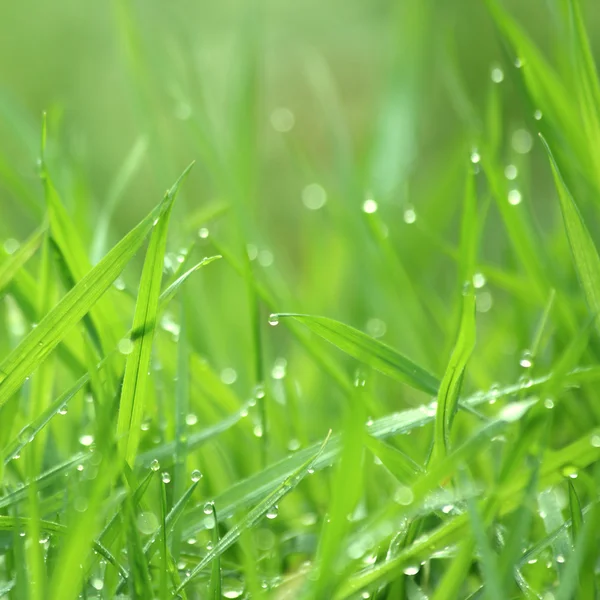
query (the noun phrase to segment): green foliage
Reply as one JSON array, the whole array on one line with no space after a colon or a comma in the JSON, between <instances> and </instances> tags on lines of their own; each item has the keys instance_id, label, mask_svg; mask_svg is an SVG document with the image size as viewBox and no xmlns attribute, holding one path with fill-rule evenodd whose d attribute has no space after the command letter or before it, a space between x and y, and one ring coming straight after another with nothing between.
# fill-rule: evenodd
<instances>
[{"instance_id":1,"label":"green foliage","mask_svg":"<svg viewBox=\"0 0 600 600\"><path fill-rule=\"evenodd\" d=\"M428 0L279 3L102 3L82 9L61 0L56 5L8 3L0 21L0 50L5 57L0 99L0 597L12 600L264 598L410 600L504 599L587 600L598 595L600 408L597 400L600 308L599 208L600 176L600 82L596 65L600 30L590 1L437 3Z\"/></svg>"}]
</instances>

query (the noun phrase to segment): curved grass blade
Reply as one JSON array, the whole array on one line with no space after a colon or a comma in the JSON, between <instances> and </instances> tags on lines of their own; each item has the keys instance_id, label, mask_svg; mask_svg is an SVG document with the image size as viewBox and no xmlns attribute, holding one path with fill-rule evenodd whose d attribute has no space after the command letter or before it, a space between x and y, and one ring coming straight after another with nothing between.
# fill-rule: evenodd
<instances>
[{"instance_id":1,"label":"curved grass blade","mask_svg":"<svg viewBox=\"0 0 600 600\"><path fill-rule=\"evenodd\" d=\"M454 416L457 410L462 381L466 366L474 349L476 340L475 325L475 294L471 292L464 296L459 332L456 343L451 355L449 363L441 383L438 395L435 425L435 455L438 459L446 455L448 450L450 430Z\"/></svg>"},{"instance_id":2,"label":"curved grass blade","mask_svg":"<svg viewBox=\"0 0 600 600\"><path fill-rule=\"evenodd\" d=\"M222 596L222 588L221 563L220 556L217 556L212 563L212 569L208 596L209 600L221 600ZM213 535L213 547L216 547L219 543L219 523L216 508L214 503L211 503L212 515L214 520Z\"/></svg>"},{"instance_id":3,"label":"curved grass blade","mask_svg":"<svg viewBox=\"0 0 600 600\"><path fill-rule=\"evenodd\" d=\"M271 321L290 318L304 324L312 331L354 358L393 378L421 391L432 394L436 394L439 386L439 382L436 377L389 346L354 328L329 318L291 313L279 313L271 316Z\"/></svg>"},{"instance_id":4,"label":"curved grass blade","mask_svg":"<svg viewBox=\"0 0 600 600\"><path fill-rule=\"evenodd\" d=\"M222 554L235 543L243 532L252 527L262 518L264 514L281 500L285 495L296 487L308 473L323 452L330 438L331 431L316 452L303 464L288 477L271 493L252 509L248 513L242 520L222 537L219 542L200 562L182 582L175 591L175 595L189 584L205 567Z\"/></svg>"},{"instance_id":5,"label":"curved grass blade","mask_svg":"<svg viewBox=\"0 0 600 600\"><path fill-rule=\"evenodd\" d=\"M547 151L560 201L560 206L572 254L580 283L585 295L590 310L593 314L600 315L600 258L592 237L574 200L562 177L558 166L550 148L544 137L539 135ZM600 319L596 325L600 330Z\"/></svg>"},{"instance_id":6,"label":"curved grass blade","mask_svg":"<svg viewBox=\"0 0 600 600\"><path fill-rule=\"evenodd\" d=\"M4 259L0 266L0 293L9 285L13 278L20 270L25 263L32 257L39 247L41 243L48 226L45 222L43 225L34 231L31 235L19 248L16 252Z\"/></svg>"},{"instance_id":7,"label":"curved grass blade","mask_svg":"<svg viewBox=\"0 0 600 600\"><path fill-rule=\"evenodd\" d=\"M133 335L137 336L133 343L133 350L127 357L120 401L117 428L117 436L121 454L130 465L134 464L140 437L140 429L143 416L145 393L148 376L155 325L157 317L161 283L164 264L164 258L170 213L181 184L191 169L193 162L182 174L166 195L161 216L155 225L146 255L133 322Z\"/></svg>"},{"instance_id":8,"label":"curved grass blade","mask_svg":"<svg viewBox=\"0 0 600 600\"><path fill-rule=\"evenodd\" d=\"M106 291L118 276L140 247L156 221L162 216L169 205L166 200L161 203L117 244L86 276L78 282L4 360L0 364L0 372L5 374L4 379L0 380L0 406L4 405L11 396L18 390L25 380L47 357L66 335L75 324L79 322Z\"/></svg>"}]
</instances>

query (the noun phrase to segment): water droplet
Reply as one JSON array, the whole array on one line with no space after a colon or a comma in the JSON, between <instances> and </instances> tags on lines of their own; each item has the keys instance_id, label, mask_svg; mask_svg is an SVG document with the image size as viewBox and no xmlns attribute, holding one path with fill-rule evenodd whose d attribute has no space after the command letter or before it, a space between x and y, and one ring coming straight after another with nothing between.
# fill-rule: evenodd
<instances>
[{"instance_id":1,"label":"water droplet","mask_svg":"<svg viewBox=\"0 0 600 600\"><path fill-rule=\"evenodd\" d=\"M208 228L204 227L203 227L198 230L198 236L202 239L206 239L208 238L210 233Z\"/></svg>"},{"instance_id":2,"label":"water droplet","mask_svg":"<svg viewBox=\"0 0 600 600\"><path fill-rule=\"evenodd\" d=\"M462 294L463 296L467 296L473 293L473 285L471 281L465 281L463 284L462 290Z\"/></svg>"},{"instance_id":3,"label":"water droplet","mask_svg":"<svg viewBox=\"0 0 600 600\"><path fill-rule=\"evenodd\" d=\"M562 468L562 476L570 478L575 480L578 476L578 468L573 465L567 465Z\"/></svg>"},{"instance_id":4,"label":"water droplet","mask_svg":"<svg viewBox=\"0 0 600 600\"><path fill-rule=\"evenodd\" d=\"M287 360L284 358L277 358L273 367L271 373L272 378L276 380L280 380L284 378L286 374Z\"/></svg>"},{"instance_id":5,"label":"water droplet","mask_svg":"<svg viewBox=\"0 0 600 600\"><path fill-rule=\"evenodd\" d=\"M162 482L166 484L170 483L171 479L171 477L169 473L165 471L161 474L161 478Z\"/></svg>"},{"instance_id":6,"label":"water droplet","mask_svg":"<svg viewBox=\"0 0 600 600\"><path fill-rule=\"evenodd\" d=\"M153 226L156 226L158 224L159 220L159 218L156 218L153 222Z\"/></svg>"},{"instance_id":7,"label":"water droplet","mask_svg":"<svg viewBox=\"0 0 600 600\"><path fill-rule=\"evenodd\" d=\"M518 170L516 166L512 164L510 164L505 167L504 172L506 179L511 180L509 181L515 180L518 175Z\"/></svg>"},{"instance_id":8,"label":"water droplet","mask_svg":"<svg viewBox=\"0 0 600 600\"><path fill-rule=\"evenodd\" d=\"M406 224L414 224L417 219L417 215L413 207L409 206L405 208L403 215L403 219Z\"/></svg>"},{"instance_id":9,"label":"water droplet","mask_svg":"<svg viewBox=\"0 0 600 600\"><path fill-rule=\"evenodd\" d=\"M384 336L387 330L387 325L383 320L376 318L370 318L366 324L366 332L371 336L375 338L379 338Z\"/></svg>"},{"instance_id":10,"label":"water droplet","mask_svg":"<svg viewBox=\"0 0 600 600\"><path fill-rule=\"evenodd\" d=\"M136 525L138 529L142 534L146 535L150 535L156 531L159 527L159 523L158 519L154 513L148 511L142 512L137 516Z\"/></svg>"},{"instance_id":11,"label":"water droplet","mask_svg":"<svg viewBox=\"0 0 600 600\"><path fill-rule=\"evenodd\" d=\"M203 510L204 514L207 515L212 515L213 513L213 509L214 503L212 502L208 502L204 505Z\"/></svg>"},{"instance_id":12,"label":"water droplet","mask_svg":"<svg viewBox=\"0 0 600 600\"><path fill-rule=\"evenodd\" d=\"M18 438L20 444L25 444L30 443L34 439L35 433L34 428L30 426L26 426L20 431Z\"/></svg>"},{"instance_id":13,"label":"water droplet","mask_svg":"<svg viewBox=\"0 0 600 600\"><path fill-rule=\"evenodd\" d=\"M253 433L256 437L261 438L263 435L263 429L261 424L256 424L253 429Z\"/></svg>"},{"instance_id":14,"label":"water droplet","mask_svg":"<svg viewBox=\"0 0 600 600\"><path fill-rule=\"evenodd\" d=\"M369 198L364 201L362 208L363 212L367 214L371 214L375 213L378 209L378 205L376 201L371 198Z\"/></svg>"},{"instance_id":15,"label":"water droplet","mask_svg":"<svg viewBox=\"0 0 600 600\"><path fill-rule=\"evenodd\" d=\"M198 469L194 469L191 474L191 478L192 482L198 482L202 478L202 474Z\"/></svg>"},{"instance_id":16,"label":"water droplet","mask_svg":"<svg viewBox=\"0 0 600 600\"><path fill-rule=\"evenodd\" d=\"M478 272L473 275L473 284L474 288L479 289L483 288L484 287L486 283L486 279L484 275L483 274Z\"/></svg>"},{"instance_id":17,"label":"water droplet","mask_svg":"<svg viewBox=\"0 0 600 600\"><path fill-rule=\"evenodd\" d=\"M404 575L412 576L416 575L419 571L420 569L420 565L409 565L411 566L406 566L403 570Z\"/></svg>"},{"instance_id":18,"label":"water droplet","mask_svg":"<svg viewBox=\"0 0 600 600\"><path fill-rule=\"evenodd\" d=\"M113 286L119 291L121 291L125 290L125 284L124 280L120 277L119 277L114 281Z\"/></svg>"},{"instance_id":19,"label":"water droplet","mask_svg":"<svg viewBox=\"0 0 600 600\"><path fill-rule=\"evenodd\" d=\"M276 314L271 314L268 319L268 321L269 325L273 326L277 326L279 323L278 315Z\"/></svg>"},{"instance_id":20,"label":"water droplet","mask_svg":"<svg viewBox=\"0 0 600 600\"><path fill-rule=\"evenodd\" d=\"M269 519L275 519L278 515L278 505L274 505L267 511L265 516Z\"/></svg>"},{"instance_id":21,"label":"water droplet","mask_svg":"<svg viewBox=\"0 0 600 600\"><path fill-rule=\"evenodd\" d=\"M481 156L477 149L473 149L472 153L471 151L470 159L473 164L479 164L481 160Z\"/></svg>"},{"instance_id":22,"label":"water droplet","mask_svg":"<svg viewBox=\"0 0 600 600\"><path fill-rule=\"evenodd\" d=\"M533 356L530 350L524 350L520 359L519 363L521 367L528 369L532 367L533 365Z\"/></svg>"},{"instance_id":23,"label":"water droplet","mask_svg":"<svg viewBox=\"0 0 600 600\"><path fill-rule=\"evenodd\" d=\"M401 486L394 492L394 501L398 504L407 506L411 504L414 499L414 495L411 488L405 486Z\"/></svg>"},{"instance_id":24,"label":"water droplet","mask_svg":"<svg viewBox=\"0 0 600 600\"><path fill-rule=\"evenodd\" d=\"M94 441L94 439L93 435L89 434L85 434L79 437L79 443L84 446L88 447L92 445Z\"/></svg>"},{"instance_id":25,"label":"water droplet","mask_svg":"<svg viewBox=\"0 0 600 600\"><path fill-rule=\"evenodd\" d=\"M298 450L299 449L301 445L299 440L294 438L293 438L288 442L287 449L293 452Z\"/></svg>"},{"instance_id":26,"label":"water droplet","mask_svg":"<svg viewBox=\"0 0 600 600\"><path fill-rule=\"evenodd\" d=\"M91 585L95 590L100 591L104 588L104 583L102 579L98 578L93 578L91 581Z\"/></svg>"},{"instance_id":27,"label":"water droplet","mask_svg":"<svg viewBox=\"0 0 600 600\"><path fill-rule=\"evenodd\" d=\"M513 132L511 139L511 144L513 148L517 153L522 154L526 154L530 152L533 146L533 138L531 134L525 129L518 129Z\"/></svg>"},{"instance_id":28,"label":"water droplet","mask_svg":"<svg viewBox=\"0 0 600 600\"><path fill-rule=\"evenodd\" d=\"M244 587L242 583L237 582L233 583L225 583L224 581L222 593L224 598L229 599L236 599L242 596L244 591Z\"/></svg>"},{"instance_id":29,"label":"water droplet","mask_svg":"<svg viewBox=\"0 0 600 600\"><path fill-rule=\"evenodd\" d=\"M160 324L162 329L167 332L171 333L175 341L177 341L179 337L180 333L180 325L176 322L171 314L165 313L161 319Z\"/></svg>"},{"instance_id":30,"label":"water droplet","mask_svg":"<svg viewBox=\"0 0 600 600\"><path fill-rule=\"evenodd\" d=\"M522 59L518 57L517 57L514 62L515 67L518 68L522 68L522 67L524 63Z\"/></svg>"},{"instance_id":31,"label":"water droplet","mask_svg":"<svg viewBox=\"0 0 600 600\"><path fill-rule=\"evenodd\" d=\"M504 74L501 68L496 66L492 68L491 73L491 78L494 83L501 83L504 79Z\"/></svg>"},{"instance_id":32,"label":"water droplet","mask_svg":"<svg viewBox=\"0 0 600 600\"><path fill-rule=\"evenodd\" d=\"M118 349L121 354L125 355L129 355L133 351L134 345L132 341L128 338L124 338L119 341L118 345Z\"/></svg>"},{"instance_id":33,"label":"water droplet","mask_svg":"<svg viewBox=\"0 0 600 600\"><path fill-rule=\"evenodd\" d=\"M318 210L324 206L327 200L327 195L325 189L317 183L310 183L302 191L301 198L302 196L302 201L305 207L310 210Z\"/></svg>"},{"instance_id":34,"label":"water droplet","mask_svg":"<svg viewBox=\"0 0 600 600\"><path fill-rule=\"evenodd\" d=\"M559 553L556 557L556 562L561 564L565 563L565 559L564 555L560 554Z\"/></svg>"},{"instance_id":35,"label":"water droplet","mask_svg":"<svg viewBox=\"0 0 600 600\"><path fill-rule=\"evenodd\" d=\"M541 110L537 109L538 110L535 110L533 115L535 120L541 120L543 116L543 114Z\"/></svg>"},{"instance_id":36,"label":"water droplet","mask_svg":"<svg viewBox=\"0 0 600 600\"><path fill-rule=\"evenodd\" d=\"M253 397L256 399L261 399L265 397L265 388L263 383L258 383L254 388L253 393Z\"/></svg>"},{"instance_id":37,"label":"water droplet","mask_svg":"<svg viewBox=\"0 0 600 600\"><path fill-rule=\"evenodd\" d=\"M590 440L591 445L596 448L600 448L600 435L597 434L593 434Z\"/></svg>"},{"instance_id":38,"label":"water droplet","mask_svg":"<svg viewBox=\"0 0 600 600\"><path fill-rule=\"evenodd\" d=\"M155 459L151 461L150 466L151 470L155 472L157 472L160 468L160 464L158 460L156 459Z\"/></svg>"},{"instance_id":39,"label":"water droplet","mask_svg":"<svg viewBox=\"0 0 600 600\"><path fill-rule=\"evenodd\" d=\"M450 504L446 505L444 505L441 510L445 514L450 514L454 509L454 505Z\"/></svg>"},{"instance_id":40,"label":"water droplet","mask_svg":"<svg viewBox=\"0 0 600 600\"><path fill-rule=\"evenodd\" d=\"M492 294L488 291L483 291L476 296L476 308L477 312L482 313L489 312L493 305L493 298Z\"/></svg>"},{"instance_id":41,"label":"water droplet","mask_svg":"<svg viewBox=\"0 0 600 600\"><path fill-rule=\"evenodd\" d=\"M522 197L521 192L517 189L515 188L508 191L508 202L513 206L519 205L522 201Z\"/></svg>"},{"instance_id":42,"label":"water droplet","mask_svg":"<svg viewBox=\"0 0 600 600\"><path fill-rule=\"evenodd\" d=\"M274 255L270 250L264 249L259 251L258 256L258 263L263 267L270 267L274 262Z\"/></svg>"},{"instance_id":43,"label":"water droplet","mask_svg":"<svg viewBox=\"0 0 600 600\"><path fill-rule=\"evenodd\" d=\"M41 545L48 543L50 539L50 535L47 533L45 532L41 534L38 541Z\"/></svg>"},{"instance_id":44,"label":"water droplet","mask_svg":"<svg viewBox=\"0 0 600 600\"><path fill-rule=\"evenodd\" d=\"M190 545L195 545L197 542L196 538L192 537L191 537L187 539L187 544Z\"/></svg>"},{"instance_id":45,"label":"water droplet","mask_svg":"<svg viewBox=\"0 0 600 600\"><path fill-rule=\"evenodd\" d=\"M198 420L198 419L197 415L193 413L186 414L185 421L188 426L192 426L197 424Z\"/></svg>"},{"instance_id":46,"label":"water droplet","mask_svg":"<svg viewBox=\"0 0 600 600\"><path fill-rule=\"evenodd\" d=\"M295 126L295 117L293 112L289 108L283 107L278 107L271 112L270 119L271 125L275 131L282 133L287 133Z\"/></svg>"},{"instance_id":47,"label":"water droplet","mask_svg":"<svg viewBox=\"0 0 600 600\"><path fill-rule=\"evenodd\" d=\"M550 398L548 398L544 400L544 407L548 409L553 409L554 407L554 401Z\"/></svg>"},{"instance_id":48,"label":"water droplet","mask_svg":"<svg viewBox=\"0 0 600 600\"><path fill-rule=\"evenodd\" d=\"M4 250L6 254L11 255L15 253L19 248L20 244L16 239L12 238L8 238L5 242L3 246Z\"/></svg>"},{"instance_id":49,"label":"water droplet","mask_svg":"<svg viewBox=\"0 0 600 600\"><path fill-rule=\"evenodd\" d=\"M233 384L237 379L237 372L232 368L229 367L222 370L220 376L221 380L224 384L229 385Z\"/></svg>"}]
</instances>

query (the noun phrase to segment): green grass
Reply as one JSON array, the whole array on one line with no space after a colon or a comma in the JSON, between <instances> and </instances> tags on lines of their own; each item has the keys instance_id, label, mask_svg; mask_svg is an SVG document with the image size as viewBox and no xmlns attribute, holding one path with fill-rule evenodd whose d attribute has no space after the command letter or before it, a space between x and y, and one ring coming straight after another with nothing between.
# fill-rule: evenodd
<instances>
[{"instance_id":1,"label":"green grass","mask_svg":"<svg viewBox=\"0 0 600 600\"><path fill-rule=\"evenodd\" d=\"M600 81L595 62L600 25L593 1L557 0L521 3L498 0L303 3L174 3L116 1L81 13L75 4L64 0L50 14L40 2L34 14L14 2L0 22L0 52L17 58L0 72L0 597L10 600L141 599L459 600L490 599L592 600L599 592L600 405L598 401L600 281Z\"/></svg>"}]
</instances>

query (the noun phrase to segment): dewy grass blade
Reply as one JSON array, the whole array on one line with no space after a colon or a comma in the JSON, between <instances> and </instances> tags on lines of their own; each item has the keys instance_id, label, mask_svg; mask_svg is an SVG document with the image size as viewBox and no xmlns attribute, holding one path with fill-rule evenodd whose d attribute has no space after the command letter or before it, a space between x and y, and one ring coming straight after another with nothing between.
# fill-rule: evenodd
<instances>
[{"instance_id":1,"label":"dewy grass blade","mask_svg":"<svg viewBox=\"0 0 600 600\"><path fill-rule=\"evenodd\" d=\"M169 219L172 207L182 182L191 169L191 164L184 172L166 195L162 214L155 224L147 252L141 279L133 322L133 349L127 358L121 394L117 427L117 435L121 453L130 465L134 464L140 437L140 428L143 416L145 393L147 383L155 325L157 317Z\"/></svg>"},{"instance_id":2,"label":"dewy grass blade","mask_svg":"<svg viewBox=\"0 0 600 600\"><path fill-rule=\"evenodd\" d=\"M18 390L25 380L48 356L72 328L76 324L81 320L115 280L140 247L156 221L160 219L169 205L167 201L163 201L113 248L80 282L76 284L4 360L0 364L0 372L4 373L4 378L0 383L0 406L4 405L11 396Z\"/></svg>"},{"instance_id":3,"label":"dewy grass blade","mask_svg":"<svg viewBox=\"0 0 600 600\"><path fill-rule=\"evenodd\" d=\"M337 321L325 317L288 313L271 314L271 322L287 318L293 319L307 326L310 330L331 343L347 354L385 374L412 387L430 394L436 394L439 386L439 382L436 377L389 346L356 329Z\"/></svg>"},{"instance_id":4,"label":"dewy grass blade","mask_svg":"<svg viewBox=\"0 0 600 600\"><path fill-rule=\"evenodd\" d=\"M308 473L323 452L330 438L331 431L317 451L303 464L288 477L271 493L252 509L248 513L239 523L227 532L218 543L200 562L191 572L175 591L175 595L189 584L204 568L236 542L242 533L256 524L268 510L278 503L280 499L297 486Z\"/></svg>"},{"instance_id":5,"label":"dewy grass blade","mask_svg":"<svg viewBox=\"0 0 600 600\"><path fill-rule=\"evenodd\" d=\"M570 247L580 283L585 295L591 313L596 315L600 314L600 258L592 237L572 196L563 179L556 161L546 140L540 135L542 141L547 151L560 201L560 206ZM597 321L597 326L600 330L600 321Z\"/></svg>"},{"instance_id":6,"label":"dewy grass blade","mask_svg":"<svg viewBox=\"0 0 600 600\"><path fill-rule=\"evenodd\" d=\"M464 297L459 331L456 343L451 355L449 363L441 383L438 396L435 426L435 455L438 459L444 457L448 450L450 429L458 406L458 402L462 381L466 366L475 346L475 294L470 290Z\"/></svg>"},{"instance_id":7,"label":"dewy grass blade","mask_svg":"<svg viewBox=\"0 0 600 600\"><path fill-rule=\"evenodd\" d=\"M0 263L0 294L12 280L26 262L32 257L39 247L47 229L47 224L43 224L42 226L35 230L27 240L12 255L5 257L2 263Z\"/></svg>"}]
</instances>

